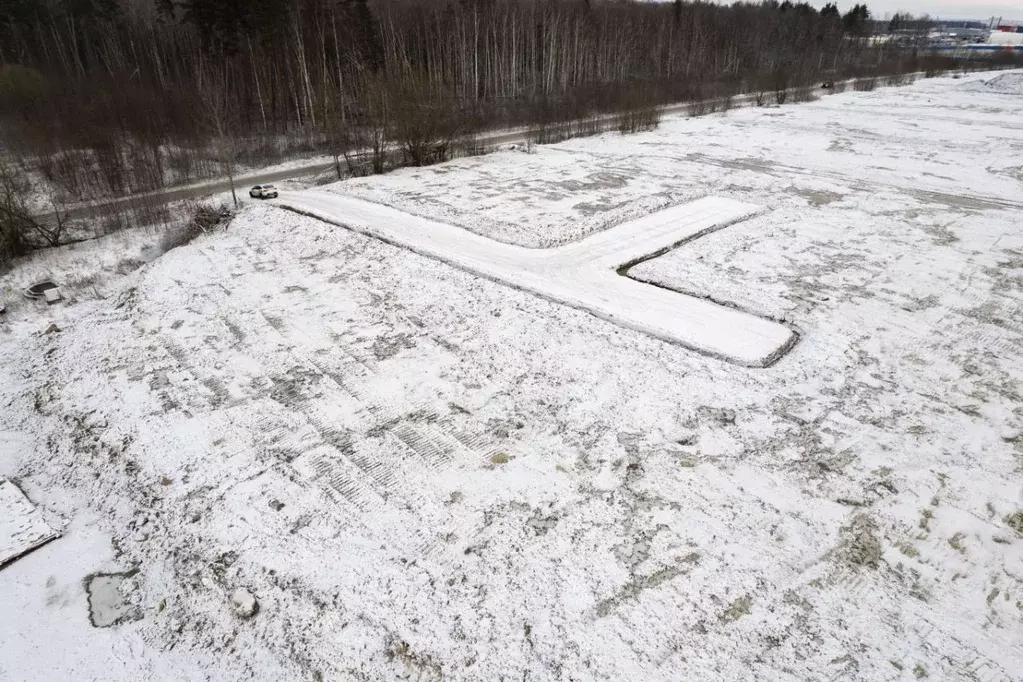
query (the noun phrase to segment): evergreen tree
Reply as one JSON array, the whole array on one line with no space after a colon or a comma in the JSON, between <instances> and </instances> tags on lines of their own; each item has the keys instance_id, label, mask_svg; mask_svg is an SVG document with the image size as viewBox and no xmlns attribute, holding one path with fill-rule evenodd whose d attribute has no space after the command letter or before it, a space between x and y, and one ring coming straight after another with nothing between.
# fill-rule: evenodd
<instances>
[{"instance_id":1,"label":"evergreen tree","mask_svg":"<svg viewBox=\"0 0 1023 682\"><path fill-rule=\"evenodd\" d=\"M853 8L846 13L842 18L843 28L846 33L857 36L862 36L866 34L870 17L870 13L866 4L856 4Z\"/></svg>"}]
</instances>

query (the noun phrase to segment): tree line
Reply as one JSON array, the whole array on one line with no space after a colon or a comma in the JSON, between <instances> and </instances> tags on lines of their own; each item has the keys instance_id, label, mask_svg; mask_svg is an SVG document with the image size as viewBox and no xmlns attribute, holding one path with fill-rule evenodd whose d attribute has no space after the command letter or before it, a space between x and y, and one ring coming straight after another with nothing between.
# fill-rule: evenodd
<instances>
[{"instance_id":1,"label":"tree line","mask_svg":"<svg viewBox=\"0 0 1023 682\"><path fill-rule=\"evenodd\" d=\"M869 43L869 10L858 4L843 14L832 4L819 11L808 4L770 1L726 6L679 0L663 3L621 0L133 0L4 0L0 23L0 136L6 156L31 165L72 198L133 193L226 172L236 163L265 164L300 153L329 151L350 172L381 171L396 148L400 163L423 164L445 159L481 129L504 125L545 125L607 112L632 112L664 103L724 96L755 87L786 90L826 79L913 70L920 66L915 55ZM370 149L369 162L350 153Z\"/></svg>"}]
</instances>

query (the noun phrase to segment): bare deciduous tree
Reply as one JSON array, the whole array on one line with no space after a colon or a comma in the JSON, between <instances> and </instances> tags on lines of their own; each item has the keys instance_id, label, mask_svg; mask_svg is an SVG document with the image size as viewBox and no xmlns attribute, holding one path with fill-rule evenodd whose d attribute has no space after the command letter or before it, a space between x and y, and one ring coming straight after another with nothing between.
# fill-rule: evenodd
<instances>
[{"instance_id":1,"label":"bare deciduous tree","mask_svg":"<svg viewBox=\"0 0 1023 682\"><path fill-rule=\"evenodd\" d=\"M230 89L230 73L225 69L215 68L201 81L200 98L203 120L212 134L218 157L222 164L230 183L233 205L237 209L238 201L234 178L235 158L237 154L237 146L235 137L238 133L238 99Z\"/></svg>"}]
</instances>

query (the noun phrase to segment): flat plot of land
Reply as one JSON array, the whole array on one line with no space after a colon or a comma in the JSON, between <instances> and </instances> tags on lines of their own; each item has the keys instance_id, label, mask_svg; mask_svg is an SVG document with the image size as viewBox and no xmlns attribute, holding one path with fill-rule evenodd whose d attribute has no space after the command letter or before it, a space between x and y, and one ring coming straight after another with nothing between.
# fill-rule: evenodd
<instances>
[{"instance_id":1,"label":"flat plot of land","mask_svg":"<svg viewBox=\"0 0 1023 682\"><path fill-rule=\"evenodd\" d=\"M768 369L723 362L476 274L397 244L422 239L412 218L382 225L394 244L266 204L247 208L228 229L179 248L94 296L68 285L66 307L11 306L0 347L0 430L22 432L48 454L10 471L57 500L82 499L113 533L122 566L135 568L140 619L96 632L135 635L153 657L173 650L159 678L188 678L180 662L192 653L236 666L204 676L262 679L595 679L599 680L1016 679L1022 667L1023 609L1023 252L1019 96L976 87L971 78L926 80L912 87L831 96L811 104L667 121L656 132L573 141L330 186L339 197L354 195L519 248L552 245L562 258L585 242L620 261L613 226L712 195L764 211L632 268L628 277L791 324L803 333L799 345ZM245 620L232 609L231 594L242 587L259 601L258 613ZM71 672L81 651L69 651L53 666Z\"/></svg>"},{"instance_id":2,"label":"flat plot of land","mask_svg":"<svg viewBox=\"0 0 1023 682\"><path fill-rule=\"evenodd\" d=\"M962 207L1019 207L1020 139L1023 129L1014 106L1020 97L949 79L922 81L911 87L827 96L807 106L766 109L746 108L715 116L668 119L653 133L570 140L558 145L457 160L438 168L403 169L382 177L364 178L332 186L334 190L463 227L499 240L532 247L561 244L660 209L709 195L743 197L765 206L819 204L851 193L898 192L909 198L978 197Z\"/></svg>"}]
</instances>

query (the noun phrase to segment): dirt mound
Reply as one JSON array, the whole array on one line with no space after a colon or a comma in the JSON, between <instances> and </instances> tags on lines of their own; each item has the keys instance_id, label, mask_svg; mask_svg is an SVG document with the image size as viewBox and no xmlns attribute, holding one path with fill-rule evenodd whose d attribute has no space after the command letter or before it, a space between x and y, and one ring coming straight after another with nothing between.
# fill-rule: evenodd
<instances>
[{"instance_id":1,"label":"dirt mound","mask_svg":"<svg viewBox=\"0 0 1023 682\"><path fill-rule=\"evenodd\" d=\"M975 92L986 92L990 93L1023 95L1023 72L1013 72L999 75L986 81L975 81L968 83L964 89Z\"/></svg>"}]
</instances>

